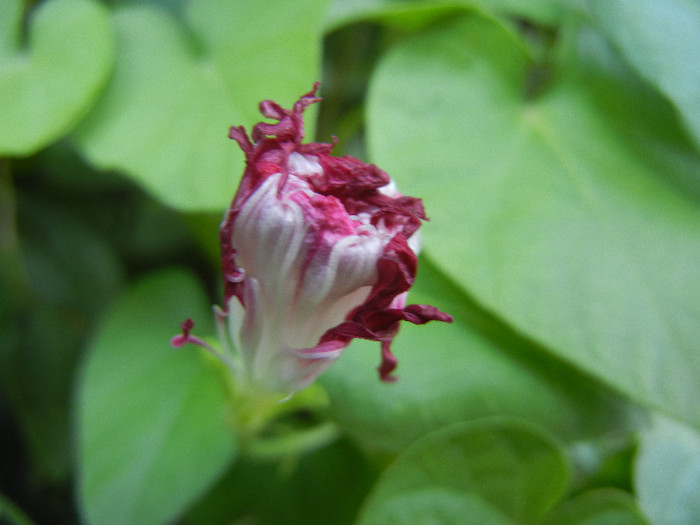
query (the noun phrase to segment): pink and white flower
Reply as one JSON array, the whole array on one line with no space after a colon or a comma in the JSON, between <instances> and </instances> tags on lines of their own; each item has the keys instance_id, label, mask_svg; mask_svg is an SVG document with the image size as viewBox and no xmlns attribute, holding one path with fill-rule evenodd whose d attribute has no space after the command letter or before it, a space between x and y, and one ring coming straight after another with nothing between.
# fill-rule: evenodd
<instances>
[{"instance_id":1,"label":"pink and white flower","mask_svg":"<svg viewBox=\"0 0 700 525\"><path fill-rule=\"evenodd\" d=\"M214 308L224 355L240 383L264 391L291 393L309 385L340 356L354 337L381 342L380 378L390 382L397 362L389 347L403 319L419 325L432 320L451 322L452 317L428 305L406 305L406 295L415 278L420 241L418 229L425 216L421 200L400 194L386 172L351 157L332 157L333 144L301 143L304 136L303 110L316 101L317 83L312 91L301 97L290 112L270 100L260 103L261 114L277 123L259 123L252 130L252 142L242 127L231 127L229 137L237 141L246 156L246 169L237 192L220 228L224 285L224 309ZM188 334L192 323L188 321L183 334L173 339L174 345L202 341Z\"/></svg>"}]
</instances>

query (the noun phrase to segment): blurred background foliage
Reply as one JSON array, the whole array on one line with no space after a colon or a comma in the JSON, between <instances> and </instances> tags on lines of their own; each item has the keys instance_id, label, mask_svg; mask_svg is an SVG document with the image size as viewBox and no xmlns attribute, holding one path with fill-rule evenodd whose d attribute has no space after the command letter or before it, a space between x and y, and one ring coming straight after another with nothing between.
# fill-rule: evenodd
<instances>
[{"instance_id":1,"label":"blurred background foliage","mask_svg":"<svg viewBox=\"0 0 700 525\"><path fill-rule=\"evenodd\" d=\"M0 19L0 519L3 523L188 524L240 523L693 524L700 521L700 4L695 0L267 0L112 0L1 0ZM420 271L411 301L433 304L455 316L454 325L404 326L395 343L400 381L387 386L376 379L376 345L359 341L310 389L294 397L259 435L244 437L232 430L232 407L217 362L194 350L172 350L167 343L185 317L192 316L203 335L214 335L209 305L219 303L217 227L243 170L243 156L226 137L228 126L258 122L257 102L272 98L287 108L320 78L324 101L307 115L307 136L324 142L338 136L336 151L379 164L407 194L423 198L431 220L424 228Z\"/></svg>"}]
</instances>

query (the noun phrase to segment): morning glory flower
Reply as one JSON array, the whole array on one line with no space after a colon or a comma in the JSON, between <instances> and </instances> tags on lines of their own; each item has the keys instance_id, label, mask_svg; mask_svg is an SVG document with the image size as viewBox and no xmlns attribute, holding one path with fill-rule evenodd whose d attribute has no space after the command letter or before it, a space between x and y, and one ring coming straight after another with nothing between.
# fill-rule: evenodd
<instances>
[{"instance_id":1,"label":"morning glory flower","mask_svg":"<svg viewBox=\"0 0 700 525\"><path fill-rule=\"evenodd\" d=\"M451 322L452 317L428 305L406 305L406 296L415 279L420 241L418 228L426 217L420 199L401 195L388 175L375 166L347 156L332 157L333 144L303 143L304 133L303 111L316 101L317 83L312 91L301 97L290 111L269 100L260 104L261 113L274 123L258 122L249 138L243 127L232 127L228 136L238 142L246 157L246 169L232 203L221 224L220 235L224 291L224 308L215 307L215 316L222 347L222 356L232 369L237 382L258 391L292 393L306 387L338 359L353 338L363 338L381 343L380 379L391 382L397 363L390 347L402 319L419 325L432 320ZM183 323L183 335L172 339L175 346L190 342L206 346L205 342L191 335L192 322Z\"/></svg>"}]
</instances>

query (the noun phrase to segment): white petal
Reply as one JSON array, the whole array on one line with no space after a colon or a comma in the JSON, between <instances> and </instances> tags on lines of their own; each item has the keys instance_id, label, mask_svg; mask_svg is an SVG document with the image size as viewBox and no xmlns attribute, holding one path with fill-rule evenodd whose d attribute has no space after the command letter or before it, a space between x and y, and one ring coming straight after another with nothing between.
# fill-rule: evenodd
<instances>
[{"instance_id":1,"label":"white petal","mask_svg":"<svg viewBox=\"0 0 700 525\"><path fill-rule=\"evenodd\" d=\"M302 176L307 176L318 175L324 172L315 155L304 155L297 152L292 152L289 157L288 164L288 169L291 174Z\"/></svg>"}]
</instances>

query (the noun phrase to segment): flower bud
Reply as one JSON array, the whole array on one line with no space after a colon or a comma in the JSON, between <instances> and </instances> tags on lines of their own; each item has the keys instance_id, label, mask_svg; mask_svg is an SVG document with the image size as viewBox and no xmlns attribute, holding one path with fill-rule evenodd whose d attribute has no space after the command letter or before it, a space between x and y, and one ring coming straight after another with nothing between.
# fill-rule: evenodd
<instances>
[{"instance_id":1,"label":"flower bud","mask_svg":"<svg viewBox=\"0 0 700 525\"><path fill-rule=\"evenodd\" d=\"M252 142L242 127L231 128L229 136L238 142L246 157L246 169L237 192L220 228L225 309L216 309L217 324L225 353L232 357L232 367L239 382L261 391L292 393L309 385L341 355L354 337L381 342L382 361L379 369L381 380L390 381L397 361L389 348L402 319L418 324L434 320L450 322L453 318L428 305L405 305L406 295L415 278L419 242L418 229L425 216L421 200L400 194L386 172L351 157L332 157L333 144L303 143L303 110L316 101L317 83L312 91L302 97L290 112L270 100L260 103L261 114L277 123L259 123L252 130ZM186 334L177 338L178 345L195 338L189 335L190 323Z\"/></svg>"}]
</instances>

